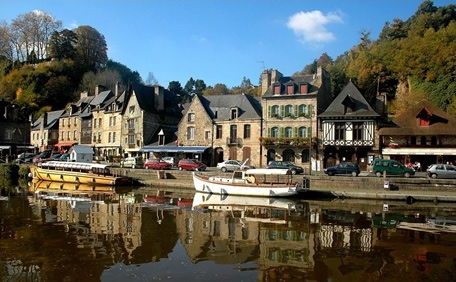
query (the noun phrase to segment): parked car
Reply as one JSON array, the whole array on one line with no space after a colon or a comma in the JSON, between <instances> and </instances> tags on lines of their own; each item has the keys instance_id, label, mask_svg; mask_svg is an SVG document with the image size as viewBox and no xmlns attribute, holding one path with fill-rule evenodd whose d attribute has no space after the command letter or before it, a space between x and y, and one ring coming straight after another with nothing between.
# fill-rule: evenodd
<instances>
[{"instance_id":1,"label":"parked car","mask_svg":"<svg viewBox=\"0 0 456 282\"><path fill-rule=\"evenodd\" d=\"M135 169L136 168L140 168L144 166L144 162L142 157L129 157L122 160L121 159L120 166L122 168L131 168Z\"/></svg>"},{"instance_id":2,"label":"parked car","mask_svg":"<svg viewBox=\"0 0 456 282\"><path fill-rule=\"evenodd\" d=\"M427 172L428 177L434 178L456 178L456 169L453 165L441 164L433 164L428 167Z\"/></svg>"},{"instance_id":3,"label":"parked car","mask_svg":"<svg viewBox=\"0 0 456 282\"><path fill-rule=\"evenodd\" d=\"M217 168L221 170L223 172L239 170L242 170L254 168L254 166L252 166L246 165L249 159L246 159L242 164L240 161L234 160L228 160L221 162L217 164Z\"/></svg>"},{"instance_id":4,"label":"parked car","mask_svg":"<svg viewBox=\"0 0 456 282\"><path fill-rule=\"evenodd\" d=\"M29 153L25 152L20 154L19 154L16 159L16 163L31 163L33 162L33 158L37 155L33 153Z\"/></svg>"},{"instance_id":5,"label":"parked car","mask_svg":"<svg viewBox=\"0 0 456 282\"><path fill-rule=\"evenodd\" d=\"M161 158L161 160L170 164L171 164L172 167L176 167L178 163L177 158L168 156L166 157Z\"/></svg>"},{"instance_id":6,"label":"parked car","mask_svg":"<svg viewBox=\"0 0 456 282\"><path fill-rule=\"evenodd\" d=\"M50 160L52 153L52 151L48 149L49 150L44 150L44 151L33 158L33 163L37 163L42 162L48 160Z\"/></svg>"},{"instance_id":7,"label":"parked car","mask_svg":"<svg viewBox=\"0 0 456 282\"><path fill-rule=\"evenodd\" d=\"M267 168L270 169L287 169L291 170L292 174L300 174L304 172L304 170L303 168L292 163L287 161L270 161L268 164Z\"/></svg>"},{"instance_id":8,"label":"parked car","mask_svg":"<svg viewBox=\"0 0 456 282\"><path fill-rule=\"evenodd\" d=\"M178 164L179 171L180 170L189 170L202 171L206 170L206 165L199 161L194 159L181 159Z\"/></svg>"},{"instance_id":9,"label":"parked car","mask_svg":"<svg viewBox=\"0 0 456 282\"><path fill-rule=\"evenodd\" d=\"M69 159L70 155L69 153L65 153L61 155L58 160L61 161L68 161Z\"/></svg>"},{"instance_id":10,"label":"parked car","mask_svg":"<svg viewBox=\"0 0 456 282\"><path fill-rule=\"evenodd\" d=\"M402 175L405 177L410 177L410 176L415 174L415 173L414 169L405 166L399 162L395 160L379 159L375 159L374 161L373 168L373 172L377 177L381 177L385 171L387 175Z\"/></svg>"},{"instance_id":11,"label":"parked car","mask_svg":"<svg viewBox=\"0 0 456 282\"><path fill-rule=\"evenodd\" d=\"M144 164L144 168L149 169L171 169L172 165L169 163L159 159L148 159Z\"/></svg>"},{"instance_id":12,"label":"parked car","mask_svg":"<svg viewBox=\"0 0 456 282\"><path fill-rule=\"evenodd\" d=\"M59 160L59 159L61 155L60 153L53 153L51 157L51 160Z\"/></svg>"},{"instance_id":13,"label":"parked car","mask_svg":"<svg viewBox=\"0 0 456 282\"><path fill-rule=\"evenodd\" d=\"M359 165L355 163L344 162L334 166L332 166L325 169L324 172L330 176L343 174L347 175L347 174L351 175L355 177L359 175L360 174L360 170Z\"/></svg>"}]
</instances>

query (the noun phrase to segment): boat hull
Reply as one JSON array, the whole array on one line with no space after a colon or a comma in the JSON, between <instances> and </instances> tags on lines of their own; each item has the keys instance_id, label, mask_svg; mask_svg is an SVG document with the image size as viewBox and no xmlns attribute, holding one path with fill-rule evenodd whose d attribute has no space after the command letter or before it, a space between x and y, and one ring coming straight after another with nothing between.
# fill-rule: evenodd
<instances>
[{"instance_id":1,"label":"boat hull","mask_svg":"<svg viewBox=\"0 0 456 282\"><path fill-rule=\"evenodd\" d=\"M195 189L198 192L215 194L228 195L253 196L262 197L288 197L296 195L300 189L299 188L299 184L295 183L290 183L267 185L263 185L244 183L235 183L223 182L222 178L220 181L210 180L210 178L193 173L193 178Z\"/></svg>"},{"instance_id":2,"label":"boat hull","mask_svg":"<svg viewBox=\"0 0 456 282\"><path fill-rule=\"evenodd\" d=\"M30 167L33 178L45 181L61 182L68 183L84 184L95 185L105 185L114 186L127 185L131 184L131 179L127 177L120 177L108 175L100 175L92 173L85 173L61 170L47 169L35 166Z\"/></svg>"}]
</instances>

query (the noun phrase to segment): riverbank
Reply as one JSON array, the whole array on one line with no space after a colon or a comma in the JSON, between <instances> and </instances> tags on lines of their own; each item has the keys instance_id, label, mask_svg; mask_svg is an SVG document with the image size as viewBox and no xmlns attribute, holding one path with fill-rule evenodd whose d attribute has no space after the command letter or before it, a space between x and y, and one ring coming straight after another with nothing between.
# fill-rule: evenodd
<instances>
[{"instance_id":1,"label":"riverbank","mask_svg":"<svg viewBox=\"0 0 456 282\"><path fill-rule=\"evenodd\" d=\"M443 202L456 202L456 180L450 179L432 179L426 178L424 174L414 177L409 178L397 177L390 177L380 178L373 176L364 175L359 177L334 176L330 177L320 173L316 175L303 175L295 176L296 181L309 183L309 189L300 195L302 198L314 198L325 197L361 199L380 200L391 200L411 202L420 201ZM166 187L178 189L194 189L191 172L175 170L161 171L153 171L141 169L123 169L122 173L136 179L142 184L153 187ZM215 175L222 173L215 169L210 169L204 174Z\"/></svg>"}]
</instances>

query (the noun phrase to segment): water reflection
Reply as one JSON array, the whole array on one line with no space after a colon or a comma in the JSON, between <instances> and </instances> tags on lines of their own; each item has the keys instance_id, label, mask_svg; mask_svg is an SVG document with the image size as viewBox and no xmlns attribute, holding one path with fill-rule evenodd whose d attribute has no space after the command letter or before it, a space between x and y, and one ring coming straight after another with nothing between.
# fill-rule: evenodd
<instances>
[{"instance_id":1,"label":"water reflection","mask_svg":"<svg viewBox=\"0 0 456 282\"><path fill-rule=\"evenodd\" d=\"M445 207L430 203L418 203L411 205L393 202L343 201L311 201L197 194L193 196L148 188L120 190L111 187L66 189L49 184L32 187L30 197L13 197L0 201L0 276L3 280L88 281L133 279L148 280L156 279L212 281L216 280L292 280L341 281L414 279L419 280L435 279L450 280L456 275L456 237L451 228L437 229L439 225L452 226L456 217L456 207L446 203Z\"/></svg>"}]
</instances>

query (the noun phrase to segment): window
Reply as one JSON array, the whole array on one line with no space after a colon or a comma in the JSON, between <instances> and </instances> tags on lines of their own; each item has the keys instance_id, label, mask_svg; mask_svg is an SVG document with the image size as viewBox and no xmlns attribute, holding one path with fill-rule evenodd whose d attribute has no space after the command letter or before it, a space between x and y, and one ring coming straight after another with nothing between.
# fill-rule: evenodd
<instances>
[{"instance_id":1,"label":"window","mask_svg":"<svg viewBox=\"0 0 456 282\"><path fill-rule=\"evenodd\" d=\"M274 85L273 90L273 94L276 95L280 94L280 85Z\"/></svg>"},{"instance_id":2,"label":"window","mask_svg":"<svg viewBox=\"0 0 456 282\"><path fill-rule=\"evenodd\" d=\"M130 106L129 109L129 113L132 114L135 112L135 106Z\"/></svg>"},{"instance_id":3,"label":"window","mask_svg":"<svg viewBox=\"0 0 456 282\"><path fill-rule=\"evenodd\" d=\"M98 142L101 142L101 132L98 132Z\"/></svg>"},{"instance_id":4,"label":"window","mask_svg":"<svg viewBox=\"0 0 456 282\"><path fill-rule=\"evenodd\" d=\"M195 120L195 113L188 113L188 122L194 122Z\"/></svg>"},{"instance_id":5,"label":"window","mask_svg":"<svg viewBox=\"0 0 456 282\"><path fill-rule=\"evenodd\" d=\"M271 107L271 116L274 117L278 117L279 115L279 106L277 105L275 105Z\"/></svg>"},{"instance_id":6,"label":"window","mask_svg":"<svg viewBox=\"0 0 456 282\"><path fill-rule=\"evenodd\" d=\"M92 120L90 120L92 119L88 120L87 125L87 127L91 128L92 126Z\"/></svg>"},{"instance_id":7,"label":"window","mask_svg":"<svg viewBox=\"0 0 456 282\"><path fill-rule=\"evenodd\" d=\"M134 128L134 119L129 119L127 123L128 123L128 129L130 130L134 130L135 126Z\"/></svg>"},{"instance_id":8,"label":"window","mask_svg":"<svg viewBox=\"0 0 456 282\"><path fill-rule=\"evenodd\" d=\"M426 136L422 136L421 139L421 145L426 145L427 143L427 141Z\"/></svg>"},{"instance_id":9,"label":"window","mask_svg":"<svg viewBox=\"0 0 456 282\"><path fill-rule=\"evenodd\" d=\"M195 127L188 127L187 130L187 140L194 140L195 134Z\"/></svg>"},{"instance_id":10,"label":"window","mask_svg":"<svg viewBox=\"0 0 456 282\"><path fill-rule=\"evenodd\" d=\"M294 85L287 85L287 94L290 94L288 95L293 94L294 94Z\"/></svg>"},{"instance_id":11,"label":"window","mask_svg":"<svg viewBox=\"0 0 456 282\"><path fill-rule=\"evenodd\" d=\"M112 126L112 117L109 117L109 126Z\"/></svg>"},{"instance_id":12,"label":"window","mask_svg":"<svg viewBox=\"0 0 456 282\"><path fill-rule=\"evenodd\" d=\"M301 117L305 116L307 111L307 106L303 104L301 104L300 106L299 104L298 111L298 115Z\"/></svg>"},{"instance_id":13,"label":"window","mask_svg":"<svg viewBox=\"0 0 456 282\"><path fill-rule=\"evenodd\" d=\"M75 130L73 133L73 139L76 140L77 138L77 134Z\"/></svg>"},{"instance_id":14,"label":"window","mask_svg":"<svg viewBox=\"0 0 456 282\"><path fill-rule=\"evenodd\" d=\"M342 123L338 122L340 123L335 123L335 140L340 141L340 140L344 140L345 127L345 123Z\"/></svg>"},{"instance_id":15,"label":"window","mask_svg":"<svg viewBox=\"0 0 456 282\"><path fill-rule=\"evenodd\" d=\"M300 87L300 93L302 94L306 94L308 93L308 89L307 84L301 84Z\"/></svg>"},{"instance_id":16,"label":"window","mask_svg":"<svg viewBox=\"0 0 456 282\"><path fill-rule=\"evenodd\" d=\"M71 134L69 130L67 133L67 140L70 140Z\"/></svg>"},{"instance_id":17,"label":"window","mask_svg":"<svg viewBox=\"0 0 456 282\"><path fill-rule=\"evenodd\" d=\"M231 116L230 114L231 119L235 119L237 118L238 110L236 108L232 108L234 109L231 109Z\"/></svg>"},{"instance_id":18,"label":"window","mask_svg":"<svg viewBox=\"0 0 456 282\"><path fill-rule=\"evenodd\" d=\"M251 125L249 124L245 124L244 127L244 139L246 139L250 138L251 134Z\"/></svg>"},{"instance_id":19,"label":"window","mask_svg":"<svg viewBox=\"0 0 456 282\"><path fill-rule=\"evenodd\" d=\"M97 128L97 120L95 117L93 127L96 128Z\"/></svg>"},{"instance_id":20,"label":"window","mask_svg":"<svg viewBox=\"0 0 456 282\"><path fill-rule=\"evenodd\" d=\"M112 137L112 141L113 143L116 142L116 132L113 132Z\"/></svg>"},{"instance_id":21,"label":"window","mask_svg":"<svg viewBox=\"0 0 456 282\"><path fill-rule=\"evenodd\" d=\"M77 125L77 118L75 116L74 121L74 125Z\"/></svg>"},{"instance_id":22,"label":"window","mask_svg":"<svg viewBox=\"0 0 456 282\"><path fill-rule=\"evenodd\" d=\"M411 142L410 140L411 144L412 145L416 145L416 136L411 136Z\"/></svg>"},{"instance_id":23,"label":"window","mask_svg":"<svg viewBox=\"0 0 456 282\"><path fill-rule=\"evenodd\" d=\"M217 125L216 128L216 139L218 139L222 138L222 125Z\"/></svg>"},{"instance_id":24,"label":"window","mask_svg":"<svg viewBox=\"0 0 456 282\"><path fill-rule=\"evenodd\" d=\"M290 117L293 116L293 109L292 105L286 105L285 108L285 115L286 117Z\"/></svg>"},{"instance_id":25,"label":"window","mask_svg":"<svg viewBox=\"0 0 456 282\"><path fill-rule=\"evenodd\" d=\"M437 137L436 136L432 136L431 139L431 145L435 146L436 144L437 146Z\"/></svg>"},{"instance_id":26,"label":"window","mask_svg":"<svg viewBox=\"0 0 456 282\"><path fill-rule=\"evenodd\" d=\"M99 118L99 127L102 127L102 118Z\"/></svg>"},{"instance_id":27,"label":"window","mask_svg":"<svg viewBox=\"0 0 456 282\"><path fill-rule=\"evenodd\" d=\"M13 135L11 130L7 130L5 131L6 135L6 139L10 140L11 138L12 140L12 135Z\"/></svg>"},{"instance_id":28,"label":"window","mask_svg":"<svg viewBox=\"0 0 456 282\"><path fill-rule=\"evenodd\" d=\"M117 125L116 124L116 116L114 116L113 119L113 126Z\"/></svg>"},{"instance_id":29,"label":"window","mask_svg":"<svg viewBox=\"0 0 456 282\"><path fill-rule=\"evenodd\" d=\"M205 131L205 139L207 140L211 138L211 136L210 131Z\"/></svg>"},{"instance_id":30,"label":"window","mask_svg":"<svg viewBox=\"0 0 456 282\"><path fill-rule=\"evenodd\" d=\"M135 142L134 135L128 135L128 143L129 145L133 145Z\"/></svg>"},{"instance_id":31,"label":"window","mask_svg":"<svg viewBox=\"0 0 456 282\"><path fill-rule=\"evenodd\" d=\"M285 136L286 138L290 138L294 136L291 135L294 133L292 133L293 131L291 127L286 127L285 130Z\"/></svg>"},{"instance_id":32,"label":"window","mask_svg":"<svg viewBox=\"0 0 456 282\"><path fill-rule=\"evenodd\" d=\"M272 128L271 129L271 137L276 138L279 136L279 129L278 127L274 127Z\"/></svg>"},{"instance_id":33,"label":"window","mask_svg":"<svg viewBox=\"0 0 456 282\"><path fill-rule=\"evenodd\" d=\"M309 149L305 149L307 150L303 150L301 154L301 159L302 163L310 162L309 161Z\"/></svg>"},{"instance_id":34,"label":"window","mask_svg":"<svg viewBox=\"0 0 456 282\"><path fill-rule=\"evenodd\" d=\"M111 143L111 132L109 132L108 135L108 143Z\"/></svg>"},{"instance_id":35,"label":"window","mask_svg":"<svg viewBox=\"0 0 456 282\"><path fill-rule=\"evenodd\" d=\"M299 135L299 137L306 137L307 135L307 128L305 127L299 127L298 133Z\"/></svg>"},{"instance_id":36,"label":"window","mask_svg":"<svg viewBox=\"0 0 456 282\"><path fill-rule=\"evenodd\" d=\"M363 140L363 123L361 122L354 122L353 125L353 140L355 141L359 141Z\"/></svg>"},{"instance_id":37,"label":"window","mask_svg":"<svg viewBox=\"0 0 456 282\"><path fill-rule=\"evenodd\" d=\"M235 125L231 125L230 128L230 136L231 140L235 141L233 140L237 139L237 126Z\"/></svg>"}]
</instances>

